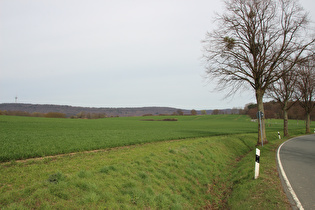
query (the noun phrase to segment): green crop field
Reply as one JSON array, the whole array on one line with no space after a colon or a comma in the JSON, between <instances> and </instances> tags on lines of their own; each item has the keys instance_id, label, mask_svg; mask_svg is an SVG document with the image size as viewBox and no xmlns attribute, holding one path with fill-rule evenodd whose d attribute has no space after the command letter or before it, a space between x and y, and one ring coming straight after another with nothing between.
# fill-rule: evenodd
<instances>
[{"instance_id":1,"label":"green crop field","mask_svg":"<svg viewBox=\"0 0 315 210\"><path fill-rule=\"evenodd\" d=\"M257 122L252 122L247 116L233 115L215 115L213 116L171 116L178 121L160 121L169 117L144 117L110 118L95 120L34 118L26 117L0 116L0 153L1 157L0 170L0 209L252 209L288 209L289 205L282 190L275 163L275 150L284 140L279 141L277 132L282 130L282 120L267 120L266 126L269 143L261 148L261 174L258 180L253 179L254 173L253 169L257 136ZM298 135L304 133L304 122L290 121L290 135ZM89 153L78 152L72 155L57 156L21 161L16 160L88 150L105 149L97 152ZM106 149L118 146L118 149ZM167 141L180 139L180 141Z\"/></svg>"},{"instance_id":2,"label":"green crop field","mask_svg":"<svg viewBox=\"0 0 315 210\"><path fill-rule=\"evenodd\" d=\"M23 159L75 152L110 148L115 147L159 141L200 137L257 132L257 123L251 121L247 116L235 115L207 115L205 116L176 116L177 121L157 121L167 118L166 116L142 117L109 118L94 120L66 119L39 118L6 116L0 116L0 162L5 162L13 160ZM271 127L267 130L281 131L281 121L275 121ZM156 121L147 121L152 119ZM302 122L299 126L303 126Z\"/></svg>"}]
</instances>

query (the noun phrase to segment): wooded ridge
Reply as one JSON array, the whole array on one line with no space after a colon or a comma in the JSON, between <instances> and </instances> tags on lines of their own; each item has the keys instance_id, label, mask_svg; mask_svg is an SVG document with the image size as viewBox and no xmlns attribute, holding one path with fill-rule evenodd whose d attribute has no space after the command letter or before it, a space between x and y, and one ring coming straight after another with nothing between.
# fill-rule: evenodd
<instances>
[{"instance_id":1,"label":"wooded ridge","mask_svg":"<svg viewBox=\"0 0 315 210\"><path fill-rule=\"evenodd\" d=\"M63 105L57 105L47 104L43 105L39 104L10 103L2 103L0 106L0 111L18 111L30 113L48 113L53 112L57 113L62 113L66 115L66 117L76 116L81 113L99 114L103 114L109 117L113 117L117 116L122 117L132 116L155 115L171 115L175 113L182 112L182 114L191 114L191 110L187 110L168 107L150 107L128 108L103 108L87 107L83 107ZM206 110L206 114L211 114L213 110ZM201 114L201 111L197 111L197 114ZM228 113L229 109L226 110Z\"/></svg>"}]
</instances>

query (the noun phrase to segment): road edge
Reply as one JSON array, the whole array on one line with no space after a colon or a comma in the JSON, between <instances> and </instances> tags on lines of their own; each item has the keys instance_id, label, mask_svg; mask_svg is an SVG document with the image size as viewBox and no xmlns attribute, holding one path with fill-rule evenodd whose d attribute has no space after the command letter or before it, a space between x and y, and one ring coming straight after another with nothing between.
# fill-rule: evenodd
<instances>
[{"instance_id":1,"label":"road edge","mask_svg":"<svg viewBox=\"0 0 315 210\"><path fill-rule=\"evenodd\" d=\"M277 154L277 162L279 173L283 187L284 188L288 198L289 198L291 205L293 209L297 209L304 210L304 209L298 198L295 193L287 177L282 165L280 157L280 150L283 145L287 142L295 139L295 137L284 142L278 147Z\"/></svg>"}]
</instances>

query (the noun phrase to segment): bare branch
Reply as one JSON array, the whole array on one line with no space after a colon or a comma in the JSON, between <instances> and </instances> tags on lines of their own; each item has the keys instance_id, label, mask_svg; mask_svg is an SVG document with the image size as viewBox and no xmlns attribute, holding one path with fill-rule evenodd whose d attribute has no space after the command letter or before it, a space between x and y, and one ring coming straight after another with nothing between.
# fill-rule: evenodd
<instances>
[{"instance_id":1,"label":"bare branch","mask_svg":"<svg viewBox=\"0 0 315 210\"><path fill-rule=\"evenodd\" d=\"M308 24L307 14L294 0L280 0L276 1L268 0L230 0L225 1L226 7L226 12L217 18L220 25L221 26L211 33L208 33L204 42L204 57L206 61L207 76L217 78L223 78L219 82L226 82L225 87L233 87L233 80L239 85L239 80L245 80L241 84L248 84L256 90L261 89L264 91L274 82L281 79L283 72L278 70L282 62L291 60L291 66L285 70L290 72L301 58L304 52L308 50L310 46L315 41L307 36L303 36Z\"/></svg>"}]
</instances>

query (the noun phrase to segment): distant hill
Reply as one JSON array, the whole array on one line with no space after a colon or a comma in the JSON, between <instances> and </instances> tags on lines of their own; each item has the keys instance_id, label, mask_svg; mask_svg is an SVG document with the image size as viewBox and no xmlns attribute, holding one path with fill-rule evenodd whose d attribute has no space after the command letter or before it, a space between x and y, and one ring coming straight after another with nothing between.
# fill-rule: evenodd
<instances>
[{"instance_id":1,"label":"distant hill","mask_svg":"<svg viewBox=\"0 0 315 210\"><path fill-rule=\"evenodd\" d=\"M77 115L81 112L92 113L97 113L106 114L108 117L113 116L118 116L122 117L131 116L141 116L150 114L155 115L165 114L166 115L170 115L180 110L185 114L190 114L192 110L188 110L166 107L152 107L130 108L101 108L85 107L81 107L62 105L48 105L50 104L44 105L35 104L13 103L2 103L0 106L0 111L21 111L31 113L37 112L42 113L57 112L65 114L68 117ZM213 110L206 110L207 114L211 114ZM225 109L224 112L229 113L229 109ZM198 114L201 114L201 110L197 111Z\"/></svg>"}]
</instances>

